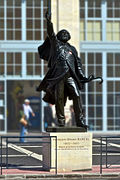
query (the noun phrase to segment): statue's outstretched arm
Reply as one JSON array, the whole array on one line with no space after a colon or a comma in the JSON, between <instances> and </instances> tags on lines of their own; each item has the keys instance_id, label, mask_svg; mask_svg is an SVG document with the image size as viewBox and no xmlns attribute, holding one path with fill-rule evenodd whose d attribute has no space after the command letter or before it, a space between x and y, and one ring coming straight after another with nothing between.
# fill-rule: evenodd
<instances>
[{"instance_id":1,"label":"statue's outstretched arm","mask_svg":"<svg viewBox=\"0 0 120 180\"><path fill-rule=\"evenodd\" d=\"M53 23L51 21L51 14L48 13L48 10L45 15L47 22L47 33L50 39L53 39L51 38L55 37L55 35L53 27Z\"/></svg>"}]
</instances>

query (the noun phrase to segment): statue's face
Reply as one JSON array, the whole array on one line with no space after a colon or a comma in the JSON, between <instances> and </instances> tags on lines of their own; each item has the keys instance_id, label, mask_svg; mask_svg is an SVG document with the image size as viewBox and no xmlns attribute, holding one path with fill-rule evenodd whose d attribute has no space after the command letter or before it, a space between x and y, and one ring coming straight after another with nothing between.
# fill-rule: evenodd
<instances>
[{"instance_id":1,"label":"statue's face","mask_svg":"<svg viewBox=\"0 0 120 180\"><path fill-rule=\"evenodd\" d=\"M71 37L69 32L66 30L62 30L58 32L57 35L58 40L59 40L65 43L69 40L70 40Z\"/></svg>"}]
</instances>

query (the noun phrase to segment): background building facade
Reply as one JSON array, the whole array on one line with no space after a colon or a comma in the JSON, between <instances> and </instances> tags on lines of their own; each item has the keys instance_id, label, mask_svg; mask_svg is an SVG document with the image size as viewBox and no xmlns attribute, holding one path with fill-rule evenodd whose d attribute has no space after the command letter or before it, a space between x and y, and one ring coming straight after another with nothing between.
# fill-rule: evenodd
<instances>
[{"instance_id":1,"label":"background building facade","mask_svg":"<svg viewBox=\"0 0 120 180\"><path fill-rule=\"evenodd\" d=\"M86 76L93 74L96 76L102 76L104 80L103 84L101 86L97 81L86 84L82 94L86 121L89 125L91 131L115 131L120 130L120 85L120 8L120 2L116 0L50 0L26 0L0 0L0 133L6 132L9 130L17 130L19 127L19 110L24 98L30 98L38 119L33 121L33 129L38 130L43 130L43 108L44 104L41 100L42 94L37 93L35 90L36 87L43 78L47 70L47 65L44 61L39 59L37 51L38 46L42 43L46 36L46 25L44 15L47 8L51 3L52 19L54 25L55 33L61 29L66 28L71 34L72 38L70 43L76 47L81 57Z\"/></svg>"}]
</instances>

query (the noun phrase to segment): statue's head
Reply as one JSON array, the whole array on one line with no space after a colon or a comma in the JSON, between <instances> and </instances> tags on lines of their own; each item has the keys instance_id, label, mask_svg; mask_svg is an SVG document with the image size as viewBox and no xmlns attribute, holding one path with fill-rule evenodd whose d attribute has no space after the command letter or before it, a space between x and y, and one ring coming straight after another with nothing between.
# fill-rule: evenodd
<instances>
[{"instance_id":1,"label":"statue's head","mask_svg":"<svg viewBox=\"0 0 120 180\"><path fill-rule=\"evenodd\" d=\"M69 40L71 39L70 33L66 30L64 29L60 31L57 33L57 36L58 40L59 40L65 43Z\"/></svg>"}]
</instances>

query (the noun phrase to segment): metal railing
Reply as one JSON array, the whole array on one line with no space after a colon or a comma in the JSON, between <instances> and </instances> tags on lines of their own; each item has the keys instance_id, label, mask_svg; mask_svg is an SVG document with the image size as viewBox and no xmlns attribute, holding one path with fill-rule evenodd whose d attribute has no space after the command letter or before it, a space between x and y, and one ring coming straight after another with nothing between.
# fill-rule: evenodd
<instances>
[{"instance_id":1,"label":"metal railing","mask_svg":"<svg viewBox=\"0 0 120 180\"><path fill-rule=\"evenodd\" d=\"M109 168L111 166L109 165L108 167L108 156L109 154L108 145L111 145L110 140L115 139L120 139L120 136L101 136L100 139L100 174L102 174L103 166L103 145L104 143L105 151L105 168ZM116 150L112 151L111 149L110 153L120 153L120 149L119 151L114 151ZM112 166L112 163L111 164Z\"/></svg>"},{"instance_id":2,"label":"metal railing","mask_svg":"<svg viewBox=\"0 0 120 180\"><path fill-rule=\"evenodd\" d=\"M57 137L55 136L25 136L24 138L30 141L24 142L20 142L19 139L24 137L20 136L1 136L1 154L0 152L1 160L1 176L3 173L3 168L6 169L18 169L16 168L20 169L24 168L24 161L22 161L22 166L20 167L14 164L15 163L13 159L13 165L9 164L8 162L10 158L8 157L10 157L8 149L10 149L10 148L17 151L23 155L22 146L26 147L24 150L27 155L24 156L29 158L32 157L32 158L36 157L37 161L39 158L37 157L42 157L41 162L44 167L40 167L43 168L43 172L45 169L49 171L51 169L55 169L55 173L57 174ZM33 152L28 149L28 145L32 145L30 146L32 149L33 145L38 144L42 146L37 146L38 148L41 147L41 148L42 153L40 154L35 153L37 152ZM51 150L54 150L54 163L52 162L53 160L51 160ZM54 149L52 149L52 143L54 139ZM18 162L20 159L18 154L18 156ZM3 165L3 157L5 162ZM4 147L5 149L4 154L3 151ZM53 167L52 164L54 164L55 165ZM16 156L14 155L13 155L14 157ZM26 167L25 169L27 169ZM39 163L38 164L39 166ZM34 165L33 166L34 168Z\"/></svg>"}]
</instances>

